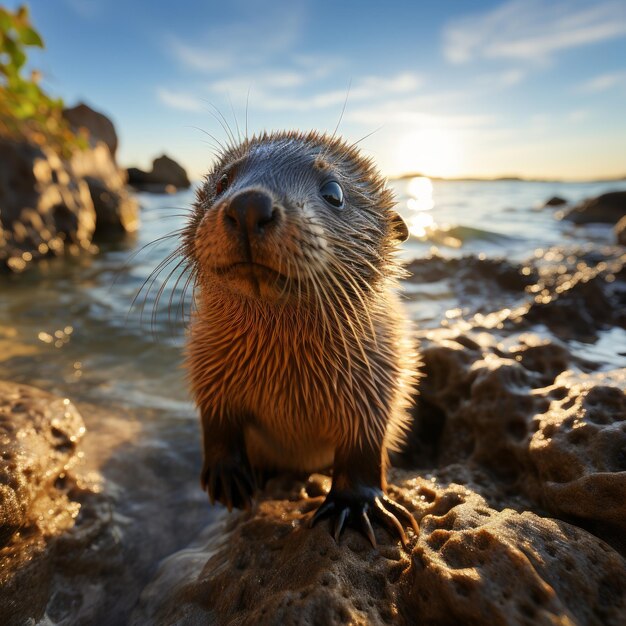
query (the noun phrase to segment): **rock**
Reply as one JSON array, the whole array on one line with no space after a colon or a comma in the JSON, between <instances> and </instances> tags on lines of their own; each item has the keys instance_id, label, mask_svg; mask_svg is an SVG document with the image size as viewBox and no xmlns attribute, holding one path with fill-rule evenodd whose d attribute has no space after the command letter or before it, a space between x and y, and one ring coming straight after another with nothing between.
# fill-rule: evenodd
<instances>
[{"instance_id":1,"label":"rock","mask_svg":"<svg viewBox=\"0 0 626 626\"><path fill-rule=\"evenodd\" d=\"M98 142L88 150L76 151L71 157L71 167L75 176L85 180L89 188L96 213L96 237L101 238L113 235L122 235L135 232L139 226L138 204L136 200L130 196L125 186L125 179L123 171L118 168L106 147L102 142Z\"/></svg>"},{"instance_id":2,"label":"rock","mask_svg":"<svg viewBox=\"0 0 626 626\"><path fill-rule=\"evenodd\" d=\"M74 177L70 166L48 147L0 139L0 161L4 165L0 170L0 204L2 208L0 215L3 233L3 244L0 248L0 264L16 271L22 271L30 261L67 250L89 249L96 226L96 214L87 183L83 179Z\"/></svg>"},{"instance_id":3,"label":"rock","mask_svg":"<svg viewBox=\"0 0 626 626\"><path fill-rule=\"evenodd\" d=\"M626 191L613 191L584 201L574 207L564 215L563 219L569 220L577 224L598 223L605 223L616 224L622 217L626 216Z\"/></svg>"},{"instance_id":4,"label":"rock","mask_svg":"<svg viewBox=\"0 0 626 626\"><path fill-rule=\"evenodd\" d=\"M306 522L322 498L304 499L304 485L296 483L290 488L274 483L269 485L258 507L250 514L236 514L208 530L197 544L168 558L144 593L130 623L135 624L341 624L564 624L619 625L626 619L626 561L601 539L568 523L508 509L496 510L472 489L443 481L416 477L413 472L392 472L395 496L413 511L421 526L419 537L412 536L408 555L380 528L374 529L380 547L373 550L365 538L348 528L338 546L323 523L310 530Z\"/></svg>"},{"instance_id":5,"label":"rock","mask_svg":"<svg viewBox=\"0 0 626 626\"><path fill-rule=\"evenodd\" d=\"M621 245L626 246L626 216L625 216L619 220L615 227L615 231L617 243Z\"/></svg>"},{"instance_id":6,"label":"rock","mask_svg":"<svg viewBox=\"0 0 626 626\"><path fill-rule=\"evenodd\" d=\"M47 147L0 138L0 200L1 210L0 266L22 272L31 261L66 252L74 253L83 250L93 250L92 241L95 234L100 238L123 235L138 229L138 205L125 189L125 181L106 145L102 141L82 150L76 150L67 161Z\"/></svg>"},{"instance_id":7,"label":"rock","mask_svg":"<svg viewBox=\"0 0 626 626\"><path fill-rule=\"evenodd\" d=\"M123 624L139 593L135 564L142 556L134 554L132 560L126 559L123 550L125 520L114 514L110 495L103 492L101 477L94 473L84 473L81 463L82 453L79 446L85 430L81 416L70 401L28 386L0 381L0 623L7 626L21 626L38 623L73 624Z\"/></svg>"},{"instance_id":8,"label":"rock","mask_svg":"<svg viewBox=\"0 0 626 626\"><path fill-rule=\"evenodd\" d=\"M622 537L626 534L626 370L615 370L591 375L566 371L577 363L564 345L541 339L534 334L520 334L504 353L495 340L486 335L466 336L452 330L430 334L431 344L423 352L426 376L422 388L422 420L436 408L438 417L437 460L439 466L466 466L482 468L490 477L487 487L478 490L495 505L511 505L510 493L523 494L529 500L519 505L531 508L544 508L561 517L589 521L611 540L612 528Z\"/></svg>"},{"instance_id":9,"label":"rock","mask_svg":"<svg viewBox=\"0 0 626 626\"><path fill-rule=\"evenodd\" d=\"M544 203L544 208L548 207L552 207L561 206L567 204L567 200L564 199L558 196L553 196Z\"/></svg>"},{"instance_id":10,"label":"rock","mask_svg":"<svg viewBox=\"0 0 626 626\"><path fill-rule=\"evenodd\" d=\"M146 172L138 168L129 168L127 171L129 184L138 189L155 193L163 193L178 189L188 188L191 184L183 167L167 156L163 155L153 161L152 171Z\"/></svg>"},{"instance_id":11,"label":"rock","mask_svg":"<svg viewBox=\"0 0 626 626\"><path fill-rule=\"evenodd\" d=\"M63 116L75 130L86 129L90 137L94 142L101 141L105 143L114 159L115 159L118 143L118 137L114 126L112 122L108 117L101 113L96 111L84 103L80 103L74 107L64 109Z\"/></svg>"},{"instance_id":12,"label":"rock","mask_svg":"<svg viewBox=\"0 0 626 626\"><path fill-rule=\"evenodd\" d=\"M626 369L589 375L566 372L558 377L549 392L552 399L546 411L533 417L535 431L530 440L528 450L533 469L538 478L537 493L533 495L539 499L552 511L562 516L567 515L613 525L626 537Z\"/></svg>"},{"instance_id":13,"label":"rock","mask_svg":"<svg viewBox=\"0 0 626 626\"><path fill-rule=\"evenodd\" d=\"M0 624L25 624L20 617L41 615L47 602L52 562L52 552L48 549L50 540L74 525L74 520L79 513L80 505L69 497L70 473L77 459L76 446L85 432L82 418L69 400L61 399L31 387L0 381Z\"/></svg>"}]
</instances>

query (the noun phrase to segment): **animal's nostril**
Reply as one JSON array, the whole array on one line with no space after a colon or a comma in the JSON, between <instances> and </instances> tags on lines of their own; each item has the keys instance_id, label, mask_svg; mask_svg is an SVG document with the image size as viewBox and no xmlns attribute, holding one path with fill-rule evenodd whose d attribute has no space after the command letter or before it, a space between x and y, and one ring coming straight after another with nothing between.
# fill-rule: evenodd
<instances>
[{"instance_id":1,"label":"animal's nostril","mask_svg":"<svg viewBox=\"0 0 626 626\"><path fill-rule=\"evenodd\" d=\"M225 211L225 220L228 225L242 232L246 232L249 234L262 234L266 228L273 224L277 219L277 212L273 205L272 199L268 194L257 191L245 191L234 197Z\"/></svg>"},{"instance_id":2,"label":"animal's nostril","mask_svg":"<svg viewBox=\"0 0 626 626\"><path fill-rule=\"evenodd\" d=\"M225 213L224 218L227 224L232 227L237 228L238 226L238 221L236 215L237 214L232 213L228 210L226 210Z\"/></svg>"},{"instance_id":3,"label":"animal's nostril","mask_svg":"<svg viewBox=\"0 0 626 626\"><path fill-rule=\"evenodd\" d=\"M270 224L276 220L277 215L277 211L276 209L272 209L271 214L270 212L269 216L263 215L259 216L258 226L263 227Z\"/></svg>"}]
</instances>

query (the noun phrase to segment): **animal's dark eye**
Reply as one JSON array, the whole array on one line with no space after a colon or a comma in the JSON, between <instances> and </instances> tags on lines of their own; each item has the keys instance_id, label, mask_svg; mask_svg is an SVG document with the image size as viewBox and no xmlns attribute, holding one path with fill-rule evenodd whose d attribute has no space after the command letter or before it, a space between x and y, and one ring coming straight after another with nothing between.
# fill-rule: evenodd
<instances>
[{"instance_id":1,"label":"animal's dark eye","mask_svg":"<svg viewBox=\"0 0 626 626\"><path fill-rule=\"evenodd\" d=\"M321 186L320 192L323 198L331 205L337 208L341 208L344 203L344 196L342 188L336 181L330 181Z\"/></svg>"},{"instance_id":2,"label":"animal's dark eye","mask_svg":"<svg viewBox=\"0 0 626 626\"><path fill-rule=\"evenodd\" d=\"M223 174L216 184L216 195L218 196L222 194L228 188L230 181L228 174Z\"/></svg>"}]
</instances>

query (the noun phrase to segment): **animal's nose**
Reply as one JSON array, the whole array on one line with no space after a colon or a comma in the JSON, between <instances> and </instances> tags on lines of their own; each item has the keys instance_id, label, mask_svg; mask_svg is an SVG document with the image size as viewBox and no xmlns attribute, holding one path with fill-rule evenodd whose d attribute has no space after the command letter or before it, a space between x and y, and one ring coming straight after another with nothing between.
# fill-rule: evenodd
<instances>
[{"instance_id":1,"label":"animal's nose","mask_svg":"<svg viewBox=\"0 0 626 626\"><path fill-rule=\"evenodd\" d=\"M251 190L242 192L233 197L229 205L225 210L225 220L227 224L238 231L242 234L244 233L257 235L262 234L277 221L277 217L276 212L273 208L273 202L271 197L264 192Z\"/></svg>"}]
</instances>

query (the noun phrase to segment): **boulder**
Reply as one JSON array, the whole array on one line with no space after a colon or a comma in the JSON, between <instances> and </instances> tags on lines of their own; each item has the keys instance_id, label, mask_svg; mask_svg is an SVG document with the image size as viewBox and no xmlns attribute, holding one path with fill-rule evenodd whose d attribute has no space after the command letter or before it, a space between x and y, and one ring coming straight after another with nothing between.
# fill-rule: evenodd
<instances>
[{"instance_id":1,"label":"boulder","mask_svg":"<svg viewBox=\"0 0 626 626\"><path fill-rule=\"evenodd\" d=\"M0 138L0 205L2 209L0 216L0 266L21 272L30 262L52 255L83 250L93 250L92 241L95 235L101 238L123 235L138 229L138 205L125 188L125 180L122 172L118 169L108 148L103 142L97 142L82 150L75 150L68 159L63 159L49 147Z\"/></svg>"},{"instance_id":2,"label":"boulder","mask_svg":"<svg viewBox=\"0 0 626 626\"><path fill-rule=\"evenodd\" d=\"M3 234L0 250L0 265L21 272L31 261L67 250L89 249L96 226L96 213L87 182L79 177L75 177L69 164L59 158L57 154L45 146L38 146L29 143L0 139L0 161L3 165L0 171L0 218Z\"/></svg>"},{"instance_id":3,"label":"boulder","mask_svg":"<svg viewBox=\"0 0 626 626\"><path fill-rule=\"evenodd\" d=\"M616 224L622 217L626 216L626 191L613 191L584 201L574 207L562 217L577 224L598 223L605 223Z\"/></svg>"},{"instance_id":4,"label":"boulder","mask_svg":"<svg viewBox=\"0 0 626 626\"><path fill-rule=\"evenodd\" d=\"M157 193L162 193L190 187L190 182L184 168L168 156L163 155L153 161L152 169L149 173L137 168L129 168L127 171L129 184L139 190Z\"/></svg>"},{"instance_id":5,"label":"boulder","mask_svg":"<svg viewBox=\"0 0 626 626\"><path fill-rule=\"evenodd\" d=\"M567 200L564 199L558 196L553 196L544 203L544 208L547 207L552 207L561 206L567 204Z\"/></svg>"},{"instance_id":6,"label":"boulder","mask_svg":"<svg viewBox=\"0 0 626 626\"><path fill-rule=\"evenodd\" d=\"M390 494L413 512L420 525L419 537L410 533L408 551L403 551L395 537L376 525L377 550L358 532L348 528L337 545L326 521L310 530L308 522L330 486L330 477L315 474L305 482L284 475L269 482L252 511L225 514L190 546L165 560L150 585L146 587L131 620L132 624L370 624L574 624L600 626L626 623L626 456L626 372L622 369L586 374L579 370L590 366L573 356L565 343L524 331L503 340L492 331L444 328L422 332L424 369L415 429L422 445L416 446L413 432L407 454L395 460L411 468L390 470Z\"/></svg>"},{"instance_id":7,"label":"boulder","mask_svg":"<svg viewBox=\"0 0 626 626\"><path fill-rule=\"evenodd\" d=\"M104 143L98 142L89 149L82 151L76 151L71 158L71 166L73 174L78 178L85 180L89 188L96 214L96 230L95 235L100 239L109 236L135 232L139 226L139 214L137 201L129 194L126 188L125 172L117 167Z\"/></svg>"},{"instance_id":8,"label":"boulder","mask_svg":"<svg viewBox=\"0 0 626 626\"><path fill-rule=\"evenodd\" d=\"M108 117L101 113L96 111L84 103L80 103L74 107L64 109L63 116L69 123L75 131L80 132L81 129L85 129L90 137L94 142L101 141L105 143L114 159L115 159L118 143L118 137L114 126L112 122Z\"/></svg>"}]
</instances>

